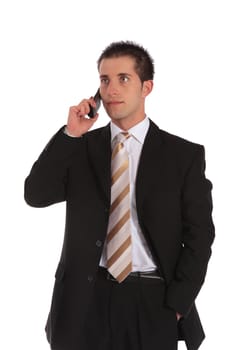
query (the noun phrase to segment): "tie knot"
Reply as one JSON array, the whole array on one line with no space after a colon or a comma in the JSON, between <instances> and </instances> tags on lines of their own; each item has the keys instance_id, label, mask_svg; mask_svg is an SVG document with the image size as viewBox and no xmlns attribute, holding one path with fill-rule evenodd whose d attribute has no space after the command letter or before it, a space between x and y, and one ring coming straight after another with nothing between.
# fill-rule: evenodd
<instances>
[{"instance_id":1,"label":"tie knot","mask_svg":"<svg viewBox=\"0 0 233 350\"><path fill-rule=\"evenodd\" d=\"M117 144L120 143L124 143L124 141L130 137L130 134L127 132L121 132L117 134L115 139Z\"/></svg>"}]
</instances>

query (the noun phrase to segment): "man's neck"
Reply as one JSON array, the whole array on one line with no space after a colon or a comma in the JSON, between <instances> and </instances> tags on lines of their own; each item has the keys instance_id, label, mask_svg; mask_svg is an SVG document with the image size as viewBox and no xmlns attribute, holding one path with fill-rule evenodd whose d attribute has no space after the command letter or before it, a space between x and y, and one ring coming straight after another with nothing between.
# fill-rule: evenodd
<instances>
[{"instance_id":1,"label":"man's neck","mask_svg":"<svg viewBox=\"0 0 233 350\"><path fill-rule=\"evenodd\" d=\"M121 130L126 131L130 129L141 122L146 118L146 115L143 116L143 117L136 120L131 120L133 119L129 120L125 119L117 120L112 120L112 123L119 127Z\"/></svg>"}]
</instances>

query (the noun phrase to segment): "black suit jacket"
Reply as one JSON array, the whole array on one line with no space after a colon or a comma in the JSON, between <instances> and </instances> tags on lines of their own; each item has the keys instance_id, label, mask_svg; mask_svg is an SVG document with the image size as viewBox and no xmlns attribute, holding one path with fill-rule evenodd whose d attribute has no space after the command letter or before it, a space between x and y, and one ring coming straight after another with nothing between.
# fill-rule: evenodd
<instances>
[{"instance_id":1,"label":"black suit jacket","mask_svg":"<svg viewBox=\"0 0 233 350\"><path fill-rule=\"evenodd\" d=\"M212 184L205 177L204 147L185 140L161 130L152 121L144 143L140 159L136 182L136 199L138 216L140 225L156 262L165 279L167 288L166 297L166 305L183 315L183 319L178 323L180 338L185 340L189 350L196 350L205 337L195 305L195 299L204 281L214 235L214 228L211 217L212 207L211 194ZM110 125L91 131L80 138L71 138L64 134L63 128L52 138L33 167L25 182L25 199L30 206L43 207L62 201L67 202L65 235L61 257L55 276L55 283L51 307L46 328L48 339L53 350L62 350L82 348L80 334L91 298L96 275L107 231L110 203L111 177L110 170L111 154Z\"/></svg>"}]
</instances>

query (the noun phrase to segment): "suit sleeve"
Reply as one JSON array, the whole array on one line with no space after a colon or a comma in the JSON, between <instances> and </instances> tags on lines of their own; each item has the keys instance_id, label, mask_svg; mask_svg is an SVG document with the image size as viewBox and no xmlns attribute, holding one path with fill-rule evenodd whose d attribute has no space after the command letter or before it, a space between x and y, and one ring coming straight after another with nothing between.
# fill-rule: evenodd
<instances>
[{"instance_id":1,"label":"suit sleeve","mask_svg":"<svg viewBox=\"0 0 233 350\"><path fill-rule=\"evenodd\" d=\"M52 138L42 152L38 159L34 164L28 176L25 181L24 193L25 201L30 205L36 207L45 207L55 203L61 202L66 200L66 186L68 177L69 167L72 160L82 149L83 143L83 138L72 138L63 133L64 127L62 127Z\"/></svg>"},{"instance_id":2,"label":"suit sleeve","mask_svg":"<svg viewBox=\"0 0 233 350\"><path fill-rule=\"evenodd\" d=\"M193 159L192 163L187 172L184 180L181 201L183 230L182 235L183 241L180 256L178 261L174 278L168 286L167 295L167 305L183 315L187 315L193 304L200 290L205 278L208 262L211 255L211 246L213 242L215 234L212 219L212 200L211 196L212 184L205 176L205 154L203 146L198 146L197 150Z\"/></svg>"}]
</instances>

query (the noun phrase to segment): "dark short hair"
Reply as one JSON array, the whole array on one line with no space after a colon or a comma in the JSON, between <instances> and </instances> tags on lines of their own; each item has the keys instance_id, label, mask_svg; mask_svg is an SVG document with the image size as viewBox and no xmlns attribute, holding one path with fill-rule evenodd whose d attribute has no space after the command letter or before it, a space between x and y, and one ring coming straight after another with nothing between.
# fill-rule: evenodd
<instances>
[{"instance_id":1,"label":"dark short hair","mask_svg":"<svg viewBox=\"0 0 233 350\"><path fill-rule=\"evenodd\" d=\"M101 61L106 58L109 58L127 56L132 57L135 61L135 70L139 77L142 82L149 80L153 80L154 74L154 62L147 50L140 45L132 41L121 41L117 42L113 42L105 48L100 56L97 61L98 70L99 69Z\"/></svg>"}]
</instances>

